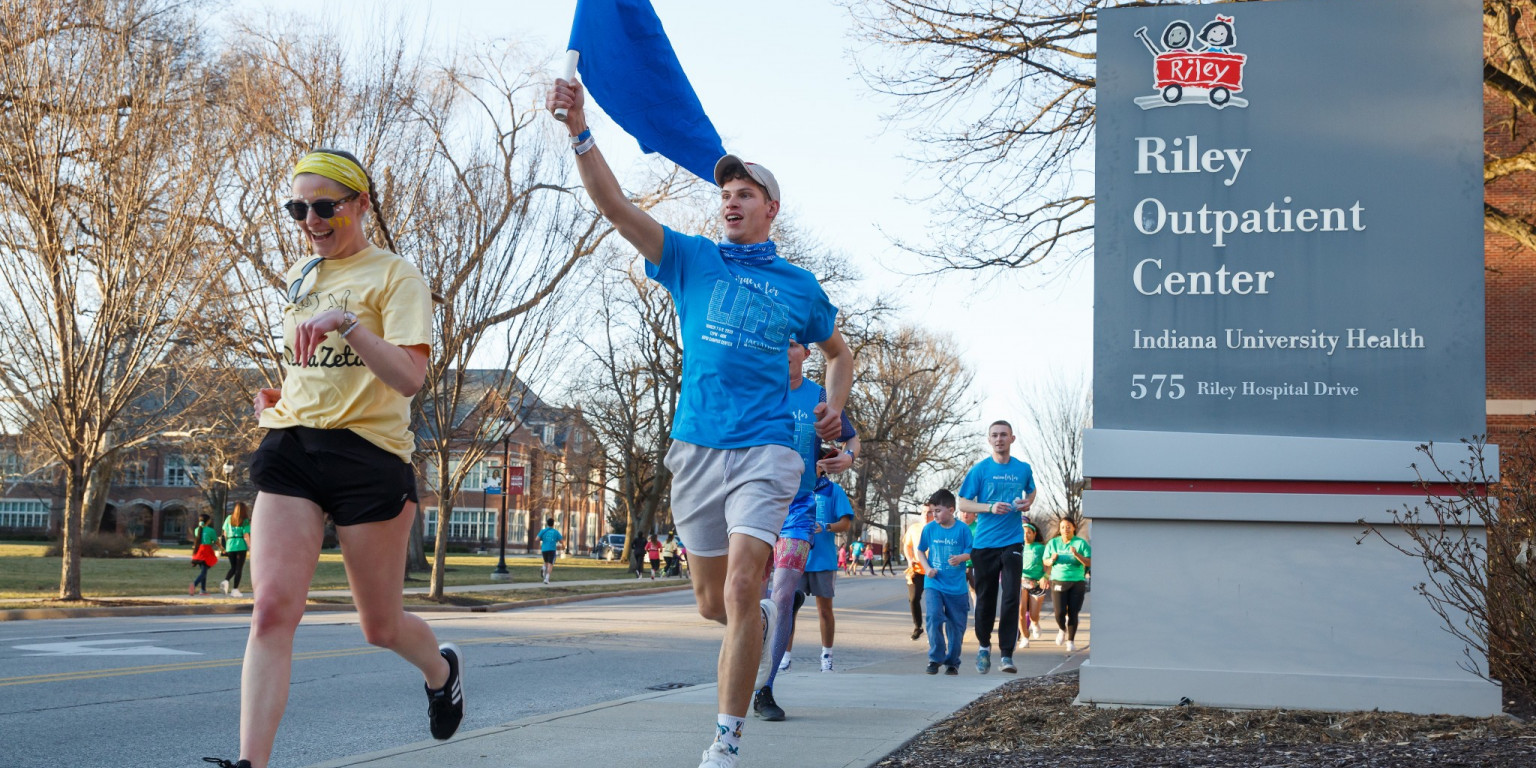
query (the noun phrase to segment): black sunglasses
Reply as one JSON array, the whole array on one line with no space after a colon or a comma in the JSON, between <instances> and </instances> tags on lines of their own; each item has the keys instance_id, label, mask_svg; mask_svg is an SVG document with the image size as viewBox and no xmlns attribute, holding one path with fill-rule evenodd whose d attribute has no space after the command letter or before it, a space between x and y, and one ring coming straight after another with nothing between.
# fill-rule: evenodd
<instances>
[{"instance_id":1,"label":"black sunglasses","mask_svg":"<svg viewBox=\"0 0 1536 768\"><path fill-rule=\"evenodd\" d=\"M313 292L315 284L318 279L317 267L324 261L324 257L315 257L302 267L300 275L288 284L286 295L290 304L298 304L301 299L306 298ZM310 279L313 272L314 278Z\"/></svg>"},{"instance_id":2,"label":"black sunglasses","mask_svg":"<svg viewBox=\"0 0 1536 768\"><path fill-rule=\"evenodd\" d=\"M310 209L313 208L317 216L323 219L329 219L334 217L336 213L336 207L344 204L358 197L360 193L354 193L342 199L333 201L327 200L319 200L311 203L295 200L290 200L282 205L295 221L302 221L306 219Z\"/></svg>"}]
</instances>

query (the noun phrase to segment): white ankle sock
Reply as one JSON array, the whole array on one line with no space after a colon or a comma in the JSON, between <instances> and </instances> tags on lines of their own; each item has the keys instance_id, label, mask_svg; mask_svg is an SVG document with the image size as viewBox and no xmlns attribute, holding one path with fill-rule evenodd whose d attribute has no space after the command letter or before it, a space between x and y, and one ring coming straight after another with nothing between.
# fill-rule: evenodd
<instances>
[{"instance_id":1,"label":"white ankle sock","mask_svg":"<svg viewBox=\"0 0 1536 768\"><path fill-rule=\"evenodd\" d=\"M717 716L717 736L716 741L723 743L731 754L737 754L739 750L742 728L745 722L743 718L719 712Z\"/></svg>"},{"instance_id":2,"label":"white ankle sock","mask_svg":"<svg viewBox=\"0 0 1536 768\"><path fill-rule=\"evenodd\" d=\"M822 646L821 651L822 657L831 657L833 653L833 648L828 646Z\"/></svg>"}]
</instances>

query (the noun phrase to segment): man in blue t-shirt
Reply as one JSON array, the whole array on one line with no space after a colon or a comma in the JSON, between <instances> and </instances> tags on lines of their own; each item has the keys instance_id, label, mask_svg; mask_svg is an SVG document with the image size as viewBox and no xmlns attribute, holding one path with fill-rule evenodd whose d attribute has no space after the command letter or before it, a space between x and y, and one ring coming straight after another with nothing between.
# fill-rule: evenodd
<instances>
[{"instance_id":1,"label":"man in blue t-shirt","mask_svg":"<svg viewBox=\"0 0 1536 768\"><path fill-rule=\"evenodd\" d=\"M665 464L672 474L671 499L675 528L689 544L695 596L701 615L727 626L721 652L716 739L704 753L700 768L733 768L737 763L741 732L756 684L767 677L765 639L773 634L778 618L773 602L761 599L760 579L801 478L803 463L794 448L794 424L788 405L788 344L791 337L817 345L826 356L827 402L817 406L816 432L824 439L837 439L854 369L853 354L835 327L836 311L813 274L780 258L770 236L782 199L777 181L767 169L726 154L712 173L720 191L720 219L725 241L684 235L663 226L629 200L597 148L586 122L581 84L558 79L545 101L551 112L564 109L582 184L598 210L645 259L646 275L669 290L677 312L683 356L682 381Z\"/></svg>"},{"instance_id":2,"label":"man in blue t-shirt","mask_svg":"<svg viewBox=\"0 0 1536 768\"><path fill-rule=\"evenodd\" d=\"M816 512L810 554L807 560L800 591L815 597L819 620L821 645L820 668L823 672L833 672L833 647L835 636L835 621L833 606L838 565L838 551L837 534L848 531L852 527L853 509L844 490L836 483L821 478L813 491Z\"/></svg>"},{"instance_id":3,"label":"man in blue t-shirt","mask_svg":"<svg viewBox=\"0 0 1536 768\"><path fill-rule=\"evenodd\" d=\"M547 585L550 581L559 543L563 539L563 535L554 526L555 520L551 517L546 519L546 526L538 532L537 536L540 542L541 555L543 562L541 569L543 583Z\"/></svg>"},{"instance_id":4,"label":"man in blue t-shirt","mask_svg":"<svg viewBox=\"0 0 1536 768\"><path fill-rule=\"evenodd\" d=\"M795 420L795 446L805 464L799 488L775 545L768 594L781 618L771 639L768 660L769 670L767 678L759 684L752 701L753 714L767 721L783 721L787 715L775 700L773 685L778 672L788 668L790 659L787 653L793 636L794 614L805 597L800 591L808 557L816 510L813 491L818 480L827 475L840 473L851 467L859 449L857 434L845 414L839 440L845 447L824 449L815 429L815 408L826 401L825 389L803 377L804 362L809 352L807 348L792 339L787 353L790 366L789 395L791 413Z\"/></svg>"},{"instance_id":5,"label":"man in blue t-shirt","mask_svg":"<svg viewBox=\"0 0 1536 768\"><path fill-rule=\"evenodd\" d=\"M1009 456L1015 438L1010 423L999 420L989 426L987 440L992 454L969 470L958 492L960 511L977 514L978 521L972 556L976 595L975 633L979 646L976 664L978 672L986 675L991 665L990 648L993 625L997 620L1002 672L1015 673L1017 669L1011 657L1017 641L1021 582L1024 514L1032 507L1036 491L1030 464Z\"/></svg>"}]
</instances>

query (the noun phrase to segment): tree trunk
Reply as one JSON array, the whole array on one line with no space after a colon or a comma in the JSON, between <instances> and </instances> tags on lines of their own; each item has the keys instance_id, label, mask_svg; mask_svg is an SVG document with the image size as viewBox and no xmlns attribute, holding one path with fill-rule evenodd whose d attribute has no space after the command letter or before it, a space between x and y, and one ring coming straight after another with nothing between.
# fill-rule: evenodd
<instances>
[{"instance_id":1,"label":"tree trunk","mask_svg":"<svg viewBox=\"0 0 1536 768\"><path fill-rule=\"evenodd\" d=\"M418 503L416 509L409 540L407 544L407 556L405 564L405 578L409 579L413 572L428 572L431 566L426 559L423 540L424 536L424 512Z\"/></svg>"},{"instance_id":2,"label":"tree trunk","mask_svg":"<svg viewBox=\"0 0 1536 768\"><path fill-rule=\"evenodd\" d=\"M96 533L100 528L117 464L116 460L102 460L97 463L87 478L83 499L83 510L82 534Z\"/></svg>"},{"instance_id":3,"label":"tree trunk","mask_svg":"<svg viewBox=\"0 0 1536 768\"><path fill-rule=\"evenodd\" d=\"M440 502L429 592L429 599L439 602L444 600L444 591L446 548L450 531L450 522L453 505L450 499L442 499Z\"/></svg>"},{"instance_id":4,"label":"tree trunk","mask_svg":"<svg viewBox=\"0 0 1536 768\"><path fill-rule=\"evenodd\" d=\"M81 600L81 559L82 515L86 482L80 460L76 459L63 465L66 471L65 491L66 505L63 522L61 577L58 599L76 601Z\"/></svg>"}]
</instances>

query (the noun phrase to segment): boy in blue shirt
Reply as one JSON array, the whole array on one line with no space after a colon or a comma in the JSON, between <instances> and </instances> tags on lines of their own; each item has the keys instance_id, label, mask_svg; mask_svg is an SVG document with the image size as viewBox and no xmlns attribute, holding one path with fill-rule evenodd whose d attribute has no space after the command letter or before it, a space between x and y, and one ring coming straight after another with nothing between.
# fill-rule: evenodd
<instances>
[{"instance_id":1,"label":"boy in blue shirt","mask_svg":"<svg viewBox=\"0 0 1536 768\"><path fill-rule=\"evenodd\" d=\"M991 667L990 648L994 620L998 625L1002 672L1017 672L1011 657L1018 638L1021 577L1023 562L1023 515L1032 506L1036 490L1031 467L1025 462L1010 457L1011 446L1015 439L1010 423L1000 420L989 425L988 436L992 456L980 462L967 473L958 493L960 511L978 515L973 555L976 598L975 633L979 646L976 664L978 672L985 675Z\"/></svg>"},{"instance_id":2,"label":"boy in blue shirt","mask_svg":"<svg viewBox=\"0 0 1536 768\"><path fill-rule=\"evenodd\" d=\"M972 556L972 537L969 528L955 520L955 495L944 488L932 494L928 501L935 519L925 526L915 550L925 576L923 597L926 628L929 639L929 662L925 672L930 675L936 674L941 664L946 667L946 675L957 675L960 661L960 650L968 616L968 590L965 575L965 564Z\"/></svg>"},{"instance_id":3,"label":"boy in blue shirt","mask_svg":"<svg viewBox=\"0 0 1536 768\"><path fill-rule=\"evenodd\" d=\"M541 554L543 562L541 569L543 583L547 585L550 581L559 543L563 539L563 535L554 527L554 518L546 518L546 525L537 535L540 542Z\"/></svg>"},{"instance_id":4,"label":"boy in blue shirt","mask_svg":"<svg viewBox=\"0 0 1536 768\"><path fill-rule=\"evenodd\" d=\"M773 635L778 618L775 604L761 598L761 579L804 470L794 446L794 422L788 406L788 339L817 344L826 356L827 402L816 406L816 432L824 439L837 439L853 375L854 356L834 326L837 312L813 275L779 257L769 236L781 202L778 182L768 170L729 154L719 160L713 174L721 192L720 220L726 239L722 242L684 235L662 226L628 199L595 144L585 118L581 84L558 79L545 100L551 112L564 109L582 183L598 210L644 258L647 276L667 288L675 303L683 352L682 383L665 464L672 474L671 499L676 530L689 543L694 592L701 615L727 627L719 659L718 706L715 741L705 751L699 768L736 768L742 730L756 685L767 677L765 639Z\"/></svg>"}]
</instances>

